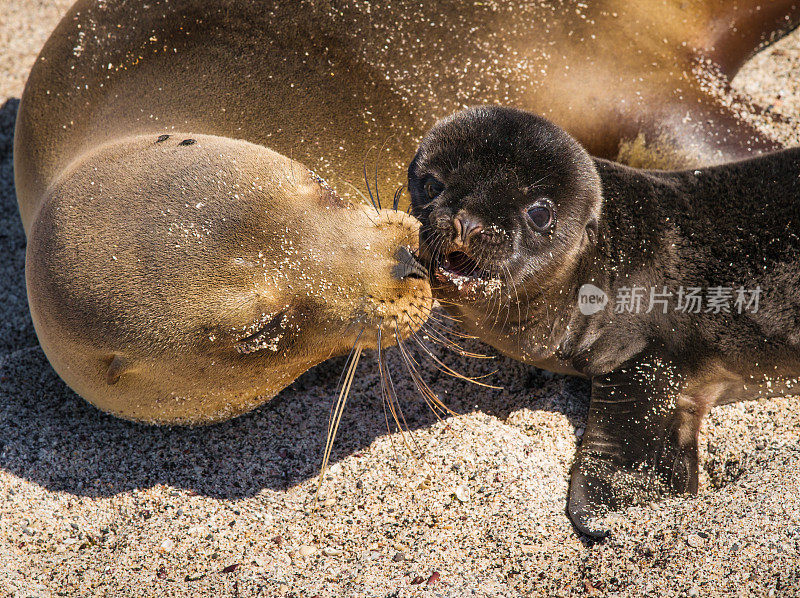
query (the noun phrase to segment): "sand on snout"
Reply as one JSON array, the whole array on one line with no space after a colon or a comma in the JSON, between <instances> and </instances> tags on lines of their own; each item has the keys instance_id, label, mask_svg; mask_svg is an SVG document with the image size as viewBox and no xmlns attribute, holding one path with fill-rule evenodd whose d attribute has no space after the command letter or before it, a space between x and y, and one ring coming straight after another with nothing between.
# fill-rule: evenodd
<instances>
[{"instance_id":1,"label":"sand on snout","mask_svg":"<svg viewBox=\"0 0 800 598\"><path fill-rule=\"evenodd\" d=\"M569 466L585 420L589 386L585 381L541 372L506 359L467 360L437 348L445 363L473 376L500 370L488 380L504 389L492 392L446 376L420 354L425 379L460 416L438 421L417 396L395 351L389 358L406 419L421 453L409 453L399 433L387 434L373 354L364 354L322 490L320 509L312 510L329 409L344 360L333 360L306 374L270 404L231 422L196 430L156 428L127 423L100 413L67 389L51 369L37 343L28 313L24 285L24 238L13 193L12 140L17 103L28 69L69 1L5 0L0 8L0 256L0 391L0 595L21 596L377 596L700 596L795 596L800 592L800 399L786 398L715 408L701 434L703 491L698 495L635 508L611 517L612 538L591 548L578 539L564 513ZM768 109L760 123L791 144L800 145L796 120L772 118L773 114L800 115L800 33L795 33L749 61L725 100L742 105L748 99Z\"/></svg>"}]
</instances>

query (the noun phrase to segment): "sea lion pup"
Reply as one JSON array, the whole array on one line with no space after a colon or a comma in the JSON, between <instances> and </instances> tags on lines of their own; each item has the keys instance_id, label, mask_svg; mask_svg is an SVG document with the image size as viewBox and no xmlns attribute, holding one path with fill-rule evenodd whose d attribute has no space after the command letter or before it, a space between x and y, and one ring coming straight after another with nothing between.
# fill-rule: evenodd
<instances>
[{"instance_id":1,"label":"sea lion pup","mask_svg":"<svg viewBox=\"0 0 800 598\"><path fill-rule=\"evenodd\" d=\"M800 298L800 148L714 167L684 171L646 171L591 157L571 136L544 118L515 109L482 107L465 111L439 122L425 137L408 171L414 213L421 221L421 255L429 266L435 293L463 322L466 330L514 358L548 370L592 378L589 418L571 474L567 513L580 531L597 538L606 532L591 521L598 512L667 493L698 491L698 430L713 405L791 392L800 374Z\"/></svg>"}]
</instances>

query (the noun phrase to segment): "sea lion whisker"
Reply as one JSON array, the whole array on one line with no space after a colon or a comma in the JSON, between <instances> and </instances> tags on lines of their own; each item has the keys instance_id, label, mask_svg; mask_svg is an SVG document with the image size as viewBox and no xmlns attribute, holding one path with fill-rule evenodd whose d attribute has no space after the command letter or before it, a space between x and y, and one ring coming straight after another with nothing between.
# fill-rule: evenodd
<instances>
[{"instance_id":1,"label":"sea lion whisker","mask_svg":"<svg viewBox=\"0 0 800 598\"><path fill-rule=\"evenodd\" d=\"M545 315L547 322L547 327L551 334L555 326L556 322L551 316L549 306L549 300L538 280L533 276L523 278L523 283L526 279L532 281L537 287L542 298L545 309Z\"/></svg>"},{"instance_id":2,"label":"sea lion whisker","mask_svg":"<svg viewBox=\"0 0 800 598\"><path fill-rule=\"evenodd\" d=\"M418 390L423 398L426 396L436 405L444 411L452 415L459 415L444 404L430 388L421 376L418 371L414 366L415 362L406 349L400 337L399 332L395 326L395 334L399 350L405 364Z\"/></svg>"},{"instance_id":3,"label":"sea lion whisker","mask_svg":"<svg viewBox=\"0 0 800 598\"><path fill-rule=\"evenodd\" d=\"M408 313L408 317L413 322L419 324L418 332L427 335L431 335L431 340L440 346L451 347L455 349L461 356L465 356L469 352L447 336L448 333L455 332L438 322L434 321L430 316L426 319L417 314Z\"/></svg>"},{"instance_id":4,"label":"sea lion whisker","mask_svg":"<svg viewBox=\"0 0 800 598\"><path fill-rule=\"evenodd\" d=\"M433 413L437 420L442 421L442 419L437 411L441 411L443 415L448 415L446 411L431 401L424 393L420 391L418 381L412 373L411 375L411 379L417 391L425 402L428 407ZM405 362L405 356L401 355L401 359ZM386 367L388 373L388 364L384 364L384 367ZM395 398L397 395L395 390L395 392Z\"/></svg>"},{"instance_id":5,"label":"sea lion whisker","mask_svg":"<svg viewBox=\"0 0 800 598\"><path fill-rule=\"evenodd\" d=\"M456 324L460 324L464 321L457 316L439 311L434 313L431 308L428 313L429 316L437 318L437 321L443 322L438 318L442 318ZM459 305L447 300L437 299L440 304L456 306ZM464 338L476 338L475 336L468 335Z\"/></svg>"},{"instance_id":6,"label":"sea lion whisker","mask_svg":"<svg viewBox=\"0 0 800 598\"><path fill-rule=\"evenodd\" d=\"M363 167L363 173L364 179L371 202L376 211L380 212L380 202L376 203L375 197L373 195L370 185L367 172L367 162L369 154L375 147L373 144L367 151L365 155Z\"/></svg>"},{"instance_id":7,"label":"sea lion whisker","mask_svg":"<svg viewBox=\"0 0 800 598\"><path fill-rule=\"evenodd\" d=\"M436 264L440 261L441 251L445 244L450 242L449 238L445 236L444 232L438 228L428 225L424 225L421 232L432 231L433 238L432 242L431 253L432 263Z\"/></svg>"},{"instance_id":8,"label":"sea lion whisker","mask_svg":"<svg viewBox=\"0 0 800 598\"><path fill-rule=\"evenodd\" d=\"M512 288L515 298L514 302L516 306L518 315L517 324L520 325L523 320L521 305L522 301L520 297L519 286L514 279L509 267L506 264L501 267L504 269L507 282L506 284ZM524 294L526 309L526 317L529 304L529 298L526 289L522 286L522 293ZM521 350L521 343L518 348Z\"/></svg>"},{"instance_id":9,"label":"sea lion whisker","mask_svg":"<svg viewBox=\"0 0 800 598\"><path fill-rule=\"evenodd\" d=\"M469 339L475 339L476 337L463 332L452 329L449 325L451 322L457 324L462 323L462 320L458 319L440 311L434 311L434 308L425 308L423 305L420 309L420 312L437 323L441 329L445 330L462 338Z\"/></svg>"},{"instance_id":10,"label":"sea lion whisker","mask_svg":"<svg viewBox=\"0 0 800 598\"><path fill-rule=\"evenodd\" d=\"M358 344L363 333L366 329L366 325L363 325L355 340L346 360L344 367L340 375L336 385L337 390L341 388L344 380L349 369L355 349ZM329 414L328 427L330 424L335 404L332 404Z\"/></svg>"},{"instance_id":11,"label":"sea lion whisker","mask_svg":"<svg viewBox=\"0 0 800 598\"><path fill-rule=\"evenodd\" d=\"M432 398L427 391L426 393L423 381L419 378L419 374L411 369L410 364L406 361L406 357L403 357L403 360L415 386L419 394L431 411L439 421L443 421L440 415L444 416L454 412L449 412L437 398Z\"/></svg>"},{"instance_id":12,"label":"sea lion whisker","mask_svg":"<svg viewBox=\"0 0 800 598\"><path fill-rule=\"evenodd\" d=\"M553 172L551 169L536 181L525 188L525 191L528 192L535 190L538 185L545 180L552 176Z\"/></svg>"},{"instance_id":13,"label":"sea lion whisker","mask_svg":"<svg viewBox=\"0 0 800 598\"><path fill-rule=\"evenodd\" d=\"M493 357L477 353L471 352L463 348L462 346L448 338L442 333L432 328L428 327L429 322L425 321L420 326L419 331L434 336L433 340L437 342L440 346L446 347L457 353L459 356L480 359L493 359ZM421 320L417 318L415 321L420 322Z\"/></svg>"},{"instance_id":14,"label":"sea lion whisker","mask_svg":"<svg viewBox=\"0 0 800 598\"><path fill-rule=\"evenodd\" d=\"M418 330L424 337L428 339L434 344L438 346L446 348L450 348L448 344L444 341L439 336L434 329L425 327L423 323ZM411 322L418 323L419 319L409 314L409 319Z\"/></svg>"},{"instance_id":15,"label":"sea lion whisker","mask_svg":"<svg viewBox=\"0 0 800 598\"><path fill-rule=\"evenodd\" d=\"M357 366L364 346L359 341L361 336L359 335L346 368L347 372L335 403L335 409L329 421L326 443L319 479L315 495L315 506L319 497L319 493L323 483L333 445L353 380L355 371Z\"/></svg>"},{"instance_id":16,"label":"sea lion whisker","mask_svg":"<svg viewBox=\"0 0 800 598\"><path fill-rule=\"evenodd\" d=\"M485 374L478 377L469 377L451 368L442 362L417 335L416 333L412 333L412 337L415 341L423 350L435 363L438 369L444 373L451 376L477 385L496 390L500 390L503 388L483 383L477 381L495 374L496 370L488 374Z\"/></svg>"},{"instance_id":17,"label":"sea lion whisker","mask_svg":"<svg viewBox=\"0 0 800 598\"><path fill-rule=\"evenodd\" d=\"M377 332L378 339L377 348L377 357L381 386L382 407L388 436L395 458L399 463L399 457L390 425L386 408L387 404L390 400L389 395L389 391L387 385L387 376L388 370L385 363L384 355L382 349L382 336L383 318L379 324Z\"/></svg>"},{"instance_id":18,"label":"sea lion whisker","mask_svg":"<svg viewBox=\"0 0 800 598\"><path fill-rule=\"evenodd\" d=\"M436 314L432 314L430 317L428 322L431 326L436 325L438 331L443 335L447 334L452 335L460 339L471 340L476 340L476 337L467 333L454 329L449 324L451 323L440 320L435 317Z\"/></svg>"},{"instance_id":19,"label":"sea lion whisker","mask_svg":"<svg viewBox=\"0 0 800 598\"><path fill-rule=\"evenodd\" d=\"M521 302L518 290L518 286L514 280L509 268L504 266L509 281L515 294L515 303L517 308L518 316L517 325L522 326L523 321L527 320L530 307L530 301L527 290L523 285L522 290L525 297L525 319L523 319L521 307L520 306ZM522 353L522 335L517 333L517 349L519 353Z\"/></svg>"},{"instance_id":20,"label":"sea lion whisker","mask_svg":"<svg viewBox=\"0 0 800 598\"><path fill-rule=\"evenodd\" d=\"M459 346L431 327L427 327L424 323L419 327L419 331L424 337L429 338L431 342L439 346L454 352L460 356L465 357L467 356L467 352L462 350ZM415 323L419 323L420 319L412 318Z\"/></svg>"},{"instance_id":21,"label":"sea lion whisker","mask_svg":"<svg viewBox=\"0 0 800 598\"><path fill-rule=\"evenodd\" d=\"M515 304L517 308L519 318L521 314L521 310L519 307L519 296L516 290L516 286L507 268L504 264L501 264L500 267L502 271L502 275L506 282L504 286L508 287L510 286L515 296ZM506 311L506 317L503 326L504 329L508 322L508 320L511 310L510 306L507 306ZM509 299L510 301L510 294Z\"/></svg>"},{"instance_id":22,"label":"sea lion whisker","mask_svg":"<svg viewBox=\"0 0 800 598\"><path fill-rule=\"evenodd\" d=\"M381 202L379 193L378 176L380 157L383 150L388 142L395 135L389 135L384 141L380 147L377 154L375 162L375 175L374 179L375 185L375 193L379 207L381 207Z\"/></svg>"},{"instance_id":23,"label":"sea lion whisker","mask_svg":"<svg viewBox=\"0 0 800 598\"><path fill-rule=\"evenodd\" d=\"M399 202L403 192L405 185L403 184L398 187L394 194L392 208L396 213L398 210Z\"/></svg>"},{"instance_id":24,"label":"sea lion whisker","mask_svg":"<svg viewBox=\"0 0 800 598\"><path fill-rule=\"evenodd\" d=\"M445 242L442 234L438 231L433 231L428 247L430 254L430 268L432 269L437 267L441 260L441 250Z\"/></svg>"},{"instance_id":25,"label":"sea lion whisker","mask_svg":"<svg viewBox=\"0 0 800 598\"><path fill-rule=\"evenodd\" d=\"M349 181L345 181L345 184L352 188L365 202L363 205L367 206L370 205L377 209L374 202L368 197L359 188ZM371 222L375 223L374 221L370 219Z\"/></svg>"},{"instance_id":26,"label":"sea lion whisker","mask_svg":"<svg viewBox=\"0 0 800 598\"><path fill-rule=\"evenodd\" d=\"M439 422L443 422L442 418L448 415L448 411L441 406L441 402L433 400L421 389L420 382L415 374L411 372L404 356L400 356L410 374L414 385L418 393Z\"/></svg>"},{"instance_id":27,"label":"sea lion whisker","mask_svg":"<svg viewBox=\"0 0 800 598\"><path fill-rule=\"evenodd\" d=\"M502 308L502 292L498 292L492 294L485 299L488 300L487 313L483 321L488 321L490 317L492 321L489 331L493 331L499 320L500 312ZM490 275L496 277L497 275L493 267L490 267ZM494 313L496 309L496 314Z\"/></svg>"},{"instance_id":28,"label":"sea lion whisker","mask_svg":"<svg viewBox=\"0 0 800 598\"><path fill-rule=\"evenodd\" d=\"M415 316L414 321L420 324L420 331L428 331L434 334L443 341L449 343L458 348L458 351L464 351L464 356L472 352L465 348L457 341L452 339L449 334L459 339L470 340L475 340L475 337L461 332L452 328L447 324L437 320L432 315L425 320L418 316ZM486 357L475 352L475 356Z\"/></svg>"},{"instance_id":29,"label":"sea lion whisker","mask_svg":"<svg viewBox=\"0 0 800 598\"><path fill-rule=\"evenodd\" d=\"M504 306L504 288L501 288L498 292L492 294L492 301L496 304L497 314L494 320L491 330L493 330L495 325L499 322L499 318ZM490 269L490 277L503 279L499 264L495 264ZM505 326L508 317L509 309L506 307L505 311L506 315L506 319L504 322L503 326ZM507 287L507 283L504 281L503 287Z\"/></svg>"},{"instance_id":30,"label":"sea lion whisker","mask_svg":"<svg viewBox=\"0 0 800 598\"><path fill-rule=\"evenodd\" d=\"M493 359L493 357L468 349L459 342L450 338L447 334L457 334L446 329L434 328L431 322L429 321L419 325L419 332L432 335L443 345L461 357L465 357L479 359ZM419 324L422 320L415 320ZM463 336L468 340L470 337Z\"/></svg>"},{"instance_id":31,"label":"sea lion whisker","mask_svg":"<svg viewBox=\"0 0 800 598\"><path fill-rule=\"evenodd\" d=\"M391 374L382 352L380 357L379 366L386 375L388 382L384 405L388 405L394 421L401 436L402 441L411 455L416 459L421 459L424 464L435 474L434 470L424 457L424 453L418 443L415 436L408 425L402 410ZM419 458L409 444L406 438L406 432L410 437L412 442L419 453ZM406 424L404 429L402 424ZM398 455L395 453L396 459Z\"/></svg>"}]
</instances>

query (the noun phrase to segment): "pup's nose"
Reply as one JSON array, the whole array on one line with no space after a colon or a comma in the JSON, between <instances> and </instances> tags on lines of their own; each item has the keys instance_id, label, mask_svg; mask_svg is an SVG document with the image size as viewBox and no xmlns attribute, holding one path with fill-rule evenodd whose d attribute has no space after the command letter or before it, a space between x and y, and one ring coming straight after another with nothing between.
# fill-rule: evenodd
<instances>
[{"instance_id":1,"label":"pup's nose","mask_svg":"<svg viewBox=\"0 0 800 598\"><path fill-rule=\"evenodd\" d=\"M459 214L454 218L453 223L456 233L456 242L462 245L466 245L470 238L483 230L483 226L481 222L476 219L465 214Z\"/></svg>"}]
</instances>

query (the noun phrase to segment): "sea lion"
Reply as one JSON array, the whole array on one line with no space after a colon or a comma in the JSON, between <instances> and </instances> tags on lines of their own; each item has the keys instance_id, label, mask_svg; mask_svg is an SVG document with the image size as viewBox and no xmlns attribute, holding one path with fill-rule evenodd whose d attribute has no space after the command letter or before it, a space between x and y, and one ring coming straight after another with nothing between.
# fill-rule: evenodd
<instances>
[{"instance_id":1,"label":"sea lion","mask_svg":"<svg viewBox=\"0 0 800 598\"><path fill-rule=\"evenodd\" d=\"M417 222L395 210L376 210L345 202L306 168L261 146L242 141L194 134L130 136L82 155L52 182L29 231L26 276L31 313L41 345L57 373L79 394L103 410L128 419L163 424L200 424L227 419L265 402L310 367L355 346L376 348L381 330L386 345L396 332L403 338L424 324L432 303L426 275L411 254L417 243Z\"/></svg>"},{"instance_id":2,"label":"sea lion","mask_svg":"<svg viewBox=\"0 0 800 598\"><path fill-rule=\"evenodd\" d=\"M368 164L381 164L389 189L402 184L409 155L413 155L421 134L441 117L473 104L503 103L543 114L570 132L595 155L663 165L719 162L778 147L775 142L742 120L711 91L707 79L715 74L729 79L753 53L800 23L800 3L796 0L651 0L633 3L626 0L530 2L517 3L448 1L425 4L409 0L365 5L351 0L320 2L225 0L218 2L187 0L113 3L79 0L67 13L45 45L31 73L21 104L15 144L15 173L23 220L27 228L48 183L74 158L98 146L129 135L181 131L244 139L297 159L322 176L342 195L352 195L351 184L361 182L366 152L375 147Z\"/></svg>"},{"instance_id":3,"label":"sea lion","mask_svg":"<svg viewBox=\"0 0 800 598\"><path fill-rule=\"evenodd\" d=\"M274 314L263 342L280 335L285 295L266 296L286 238L318 255L336 240L334 256L317 268L306 259L303 272L283 273L286 288L308 295L306 277L335 286L347 277L351 302L382 301L386 322L426 304L424 282L390 276L390 254L401 249L412 222L383 212L377 217L337 204L352 198L367 161L393 171L383 189L397 186L420 130L467 101L515 102L532 109L545 109L597 152L611 156L641 135L667 159L712 160L774 147L774 143L744 125L727 134L736 117L705 92L692 66L707 58L732 73L753 49L796 24L800 13L792 2L752 3L650 1L632 9L627 2L528 4L446 2L423 4L407 1L367 6L357 2L155 0L112 3L78 0L45 44L30 74L19 109L14 146L15 184L28 241L27 281L32 314L41 342L58 372L84 396L118 415L151 421L207 421L238 413L291 379L303 368L338 352L354 339L348 327L377 313L329 298L326 284L314 294L340 325L302 326L308 337L278 352L298 360L278 383L268 382L262 363L233 367L202 345L200 331L219 323L249 327ZM247 197L276 220L260 223L237 190L257 189ZM251 293L238 318L220 310L237 308L219 295L242 296ZM220 387L218 399L195 411L192 399ZM310 169L330 183L315 185ZM306 314L326 311L303 302ZM231 355L238 364L259 357ZM272 266L254 251L258 244ZM414 272L413 257L402 262ZM277 237L289 225L300 227ZM225 269L237 258L233 274Z\"/></svg>"},{"instance_id":4,"label":"sea lion","mask_svg":"<svg viewBox=\"0 0 800 598\"><path fill-rule=\"evenodd\" d=\"M800 277L800 147L714 167L679 171L646 171L593 157L563 129L537 115L509 108L478 107L442 120L426 135L408 171L413 213L421 220L421 253L430 270L435 293L469 332L511 357L553 371L591 378L591 398L587 425L571 473L568 512L577 529L597 539L606 532L591 521L598 512L669 493L698 491L698 430L712 406L734 401L785 394L796 388L800 374L800 301L796 293Z\"/></svg>"}]
</instances>

